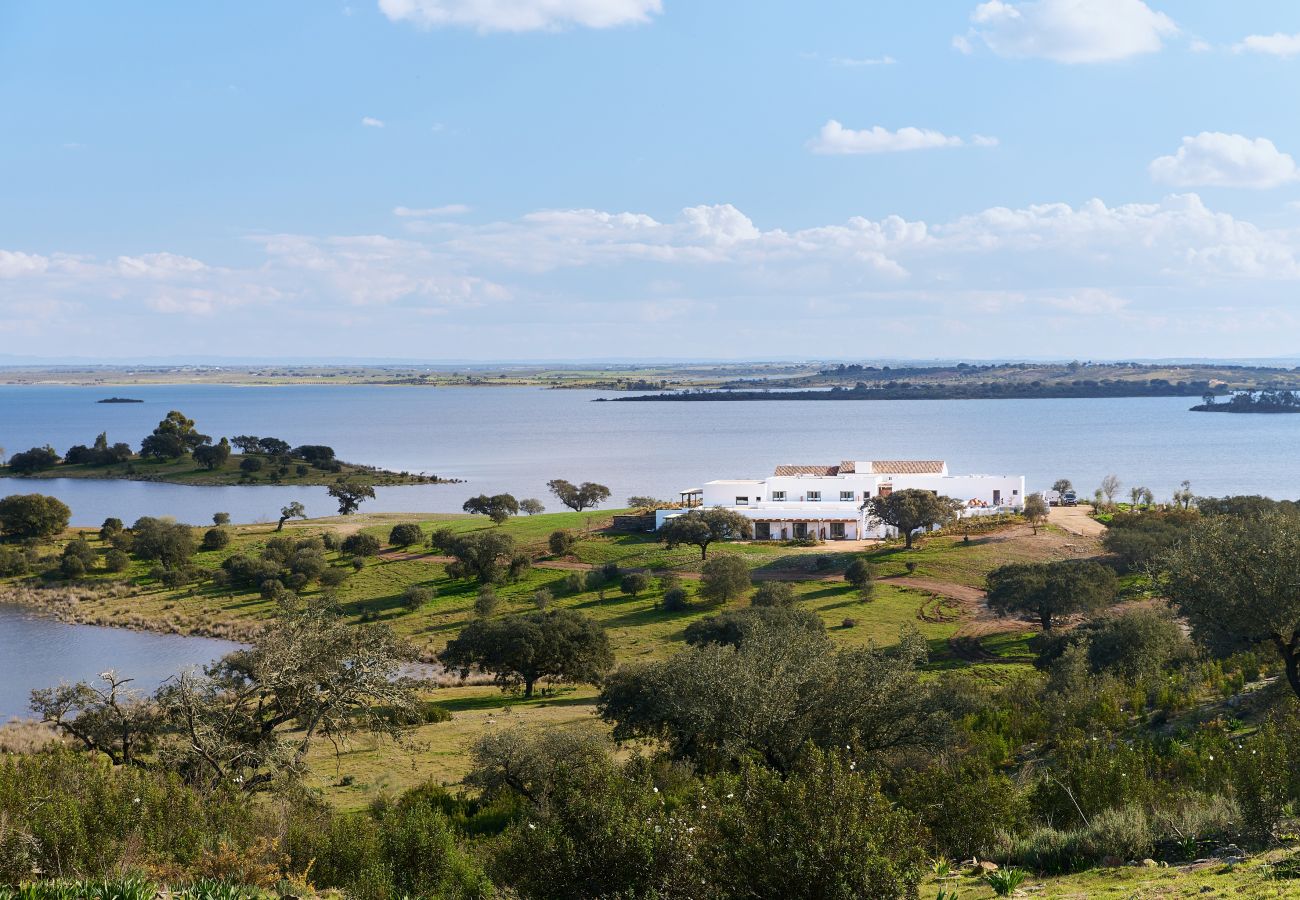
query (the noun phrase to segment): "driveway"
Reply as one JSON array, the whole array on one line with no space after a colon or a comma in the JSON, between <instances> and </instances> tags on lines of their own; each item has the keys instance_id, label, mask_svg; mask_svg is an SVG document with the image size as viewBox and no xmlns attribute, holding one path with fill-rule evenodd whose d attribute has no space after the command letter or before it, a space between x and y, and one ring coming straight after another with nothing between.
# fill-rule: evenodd
<instances>
[{"instance_id":1,"label":"driveway","mask_svg":"<svg viewBox=\"0 0 1300 900\"><path fill-rule=\"evenodd\" d=\"M1049 514L1049 522L1072 534L1093 538L1100 537L1106 530L1106 526L1090 517L1092 510L1091 505L1080 505L1073 507L1051 507Z\"/></svg>"}]
</instances>

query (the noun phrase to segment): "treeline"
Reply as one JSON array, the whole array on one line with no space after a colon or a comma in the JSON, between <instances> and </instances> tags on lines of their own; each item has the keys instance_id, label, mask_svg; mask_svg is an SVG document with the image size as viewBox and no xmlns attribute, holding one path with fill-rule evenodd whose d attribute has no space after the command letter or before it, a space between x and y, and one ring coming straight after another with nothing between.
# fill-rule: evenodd
<instances>
[{"instance_id":1,"label":"treeline","mask_svg":"<svg viewBox=\"0 0 1300 900\"><path fill-rule=\"evenodd\" d=\"M15 474L26 475L47 471L59 465L105 467L130 463L134 460L176 460L188 455L199 465L210 471L225 466L232 454L232 445L242 453L241 470L250 475L267 467L274 468L279 475L288 475L291 466L297 466L299 475L307 474L309 468L334 473L342 471L342 464L336 458L333 448L323 445L303 445L294 447L279 438L242 435L214 442L211 436L198 432L194 421L178 411L171 411L142 442L138 454L125 442L109 443L107 433L99 433L92 445L72 445L62 457L49 445L15 453L8 460L9 469Z\"/></svg>"},{"instance_id":2,"label":"treeline","mask_svg":"<svg viewBox=\"0 0 1300 900\"><path fill-rule=\"evenodd\" d=\"M1018 382L946 383L891 381L882 383L859 382L852 387L833 386L827 389L787 390L696 390L611 398L615 401L734 401L853 400L1000 399L1100 398L1127 397L1202 396L1210 388L1209 382L1201 381L1177 382L1155 379L1144 382L1118 380L1093 380L1084 379L1067 382Z\"/></svg>"},{"instance_id":3,"label":"treeline","mask_svg":"<svg viewBox=\"0 0 1300 900\"><path fill-rule=\"evenodd\" d=\"M1204 396L1202 404L1192 407L1191 411L1233 413L1300 413L1300 392L1288 390L1268 390L1259 392L1245 391L1234 393L1227 402L1217 403L1213 394Z\"/></svg>"}]
</instances>

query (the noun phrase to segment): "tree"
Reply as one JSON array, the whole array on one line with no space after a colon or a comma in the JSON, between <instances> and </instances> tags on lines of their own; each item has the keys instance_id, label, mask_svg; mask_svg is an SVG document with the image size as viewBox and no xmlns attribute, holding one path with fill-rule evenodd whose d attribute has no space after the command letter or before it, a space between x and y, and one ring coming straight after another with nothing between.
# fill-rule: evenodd
<instances>
[{"instance_id":1,"label":"tree","mask_svg":"<svg viewBox=\"0 0 1300 900\"><path fill-rule=\"evenodd\" d=\"M417 523L399 523L390 530L388 541L390 545L404 548L409 546L422 544L424 539L422 530Z\"/></svg>"},{"instance_id":2,"label":"tree","mask_svg":"<svg viewBox=\"0 0 1300 900\"><path fill-rule=\"evenodd\" d=\"M559 557L567 556L572 552L577 543L577 537L570 530L555 530L548 536L548 547L552 555Z\"/></svg>"},{"instance_id":3,"label":"tree","mask_svg":"<svg viewBox=\"0 0 1300 900\"><path fill-rule=\"evenodd\" d=\"M251 647L234 652L199 674L189 670L165 683L156 696L166 727L178 737L160 748L167 765L194 782L211 785L240 784L246 792L263 788L279 777L297 778L306 771L305 758L319 737L341 748L353 734L366 733L383 737L399 737L405 728L397 723L416 720L418 683L401 673L416 654L385 625L353 625L320 605L303 609L285 611L258 635Z\"/></svg>"},{"instance_id":4,"label":"tree","mask_svg":"<svg viewBox=\"0 0 1300 900\"><path fill-rule=\"evenodd\" d=\"M1058 493L1063 493L1074 490L1071 480L1067 478L1060 478L1055 481L1052 486L1052 490Z\"/></svg>"},{"instance_id":5,"label":"tree","mask_svg":"<svg viewBox=\"0 0 1300 900\"><path fill-rule=\"evenodd\" d=\"M38 494L10 495L0 499L0 537L22 540L38 540L51 537L63 531L69 523L71 512L68 506L56 498Z\"/></svg>"},{"instance_id":6,"label":"tree","mask_svg":"<svg viewBox=\"0 0 1300 900\"><path fill-rule=\"evenodd\" d=\"M12 471L19 474L28 474L52 468L59 463L61 457L48 445L44 447L35 447L30 450L13 454L9 461L9 466Z\"/></svg>"},{"instance_id":7,"label":"tree","mask_svg":"<svg viewBox=\"0 0 1300 900\"><path fill-rule=\"evenodd\" d=\"M505 524L509 517L518 513L520 508L518 501L511 494L500 494L492 496L481 495L468 499L463 505L463 510L468 513L486 515L497 525Z\"/></svg>"},{"instance_id":8,"label":"tree","mask_svg":"<svg viewBox=\"0 0 1300 900\"><path fill-rule=\"evenodd\" d=\"M860 557L851 561L845 571L845 580L858 591L860 598L869 599L873 592L873 579L869 563Z\"/></svg>"},{"instance_id":9,"label":"tree","mask_svg":"<svg viewBox=\"0 0 1300 900\"><path fill-rule=\"evenodd\" d=\"M289 454L292 458L300 459L317 468L328 468L335 460L335 452L332 447L325 445L302 445L291 450Z\"/></svg>"},{"instance_id":10,"label":"tree","mask_svg":"<svg viewBox=\"0 0 1300 900\"><path fill-rule=\"evenodd\" d=\"M786 582L765 581L759 587L751 599L751 604L756 607L790 607L795 603L796 597L792 585Z\"/></svg>"},{"instance_id":11,"label":"tree","mask_svg":"<svg viewBox=\"0 0 1300 900\"><path fill-rule=\"evenodd\" d=\"M1105 497L1107 506L1113 505L1114 498L1122 486L1119 477L1113 474L1109 474L1102 479L1099 489Z\"/></svg>"},{"instance_id":12,"label":"tree","mask_svg":"<svg viewBox=\"0 0 1300 900\"><path fill-rule=\"evenodd\" d=\"M446 667L460 669L464 677L474 666L491 674L503 689L523 684L525 698L531 698L537 681L543 678L559 681L597 683L613 664L614 659L607 634L599 623L572 610L554 609L492 619L478 619L464 628L438 656Z\"/></svg>"},{"instance_id":13,"label":"tree","mask_svg":"<svg viewBox=\"0 0 1300 900\"><path fill-rule=\"evenodd\" d=\"M1190 509L1196 498L1191 490L1191 485L1189 480L1183 480L1180 485L1180 489L1173 493L1172 498L1174 505L1184 509Z\"/></svg>"},{"instance_id":14,"label":"tree","mask_svg":"<svg viewBox=\"0 0 1300 900\"><path fill-rule=\"evenodd\" d=\"M402 593L402 606L411 611L416 611L431 602L437 595L437 591L433 586L409 585Z\"/></svg>"},{"instance_id":15,"label":"tree","mask_svg":"<svg viewBox=\"0 0 1300 900\"><path fill-rule=\"evenodd\" d=\"M292 518L307 519L305 507L300 501L292 501L287 505L282 507L276 530L278 532L282 530L286 522Z\"/></svg>"},{"instance_id":16,"label":"tree","mask_svg":"<svg viewBox=\"0 0 1300 900\"><path fill-rule=\"evenodd\" d=\"M1163 592L1189 622L1198 641L1221 653L1263 646L1271 647L1281 657L1290 688L1300 697L1300 519L1274 510L1249 518L1221 516L1202 521L1190 530L1187 537L1161 558Z\"/></svg>"},{"instance_id":17,"label":"tree","mask_svg":"<svg viewBox=\"0 0 1300 900\"><path fill-rule=\"evenodd\" d=\"M226 512L216 512L212 517L214 525L219 526L224 526L230 524L231 520L230 514Z\"/></svg>"},{"instance_id":18,"label":"tree","mask_svg":"<svg viewBox=\"0 0 1300 900\"><path fill-rule=\"evenodd\" d=\"M475 614L481 618L488 618L494 613L499 603L499 599L494 589L489 585L484 585L478 592L475 599L474 608Z\"/></svg>"},{"instance_id":19,"label":"tree","mask_svg":"<svg viewBox=\"0 0 1300 900\"><path fill-rule=\"evenodd\" d=\"M906 549L911 549L913 545L913 533L919 529L928 529L935 525L946 523L954 517L957 502L927 490L917 489L906 489L872 497L866 501L865 508L870 519L876 524L883 524L894 527L904 536Z\"/></svg>"},{"instance_id":20,"label":"tree","mask_svg":"<svg viewBox=\"0 0 1300 900\"><path fill-rule=\"evenodd\" d=\"M752 753L780 772L790 769L809 743L822 747L851 746L855 753L870 755L902 748L935 749L946 742L948 719L935 686L922 681L917 670L927 657L927 642L914 632L905 632L899 646L886 651L874 648L836 650L826 636L795 627L758 631L738 645L708 643L691 647L663 661L626 664L606 678L596 706L618 741L646 738L662 743L673 758L689 759L705 771L725 770Z\"/></svg>"},{"instance_id":21,"label":"tree","mask_svg":"<svg viewBox=\"0 0 1300 900\"><path fill-rule=\"evenodd\" d=\"M1064 560L1048 563L1011 564L992 570L987 577L987 601L990 608L1001 614L1022 614L1034 618L1045 631L1050 631L1060 617L1080 612L1092 612L1112 602L1119 587L1114 570L1090 560Z\"/></svg>"},{"instance_id":22,"label":"tree","mask_svg":"<svg viewBox=\"0 0 1300 900\"><path fill-rule=\"evenodd\" d=\"M548 482L548 487L561 503L577 512L595 506L609 498L611 491L605 486L597 483L585 482L577 486L563 479L554 479Z\"/></svg>"},{"instance_id":23,"label":"tree","mask_svg":"<svg viewBox=\"0 0 1300 900\"><path fill-rule=\"evenodd\" d=\"M716 603L722 603L742 595L751 588L752 584L748 567L741 557L729 554L716 557L705 562L702 568L700 595L710 601Z\"/></svg>"},{"instance_id":24,"label":"tree","mask_svg":"<svg viewBox=\"0 0 1300 900\"><path fill-rule=\"evenodd\" d=\"M485 585L500 581L515 569L514 542L510 535L492 531L479 531L456 537L444 548L456 561L447 566L447 574L453 578L473 578Z\"/></svg>"},{"instance_id":25,"label":"tree","mask_svg":"<svg viewBox=\"0 0 1300 900\"><path fill-rule=\"evenodd\" d=\"M545 511L545 507L541 500L533 498L527 498L518 502L520 511L530 516L543 513Z\"/></svg>"},{"instance_id":26,"label":"tree","mask_svg":"<svg viewBox=\"0 0 1300 900\"><path fill-rule=\"evenodd\" d=\"M748 538L752 532L752 523L746 516L724 508L712 508L705 510L693 510L667 519L659 531L660 537L671 550L682 543L700 547L701 559L706 559L709 545L716 541Z\"/></svg>"},{"instance_id":27,"label":"tree","mask_svg":"<svg viewBox=\"0 0 1300 900\"><path fill-rule=\"evenodd\" d=\"M175 459L211 442L211 438L198 432L193 421L180 412L172 409L167 415L142 443L140 455L162 459Z\"/></svg>"},{"instance_id":28,"label":"tree","mask_svg":"<svg viewBox=\"0 0 1300 900\"><path fill-rule=\"evenodd\" d=\"M222 468L231 456L231 446L228 440L224 436L216 445L203 445L195 448L192 454L195 462L210 470Z\"/></svg>"},{"instance_id":29,"label":"tree","mask_svg":"<svg viewBox=\"0 0 1300 900\"><path fill-rule=\"evenodd\" d=\"M1040 493L1034 493L1025 498L1022 514L1031 527L1036 535L1039 524L1048 517L1050 510L1046 501Z\"/></svg>"},{"instance_id":30,"label":"tree","mask_svg":"<svg viewBox=\"0 0 1300 900\"><path fill-rule=\"evenodd\" d=\"M197 550L193 531L189 526L153 517L140 517L132 526L132 551L139 559L158 561L168 569L183 569Z\"/></svg>"},{"instance_id":31,"label":"tree","mask_svg":"<svg viewBox=\"0 0 1300 900\"><path fill-rule=\"evenodd\" d=\"M649 588L650 578L645 573L639 572L630 572L622 577L620 584L620 591L630 596L634 599L642 592Z\"/></svg>"},{"instance_id":32,"label":"tree","mask_svg":"<svg viewBox=\"0 0 1300 900\"><path fill-rule=\"evenodd\" d=\"M649 510L654 510L666 505L664 502L653 497L633 495L627 498L627 505L631 508Z\"/></svg>"},{"instance_id":33,"label":"tree","mask_svg":"<svg viewBox=\"0 0 1300 900\"><path fill-rule=\"evenodd\" d=\"M261 471L266 466L263 458L247 456L241 459L239 466L241 471L249 474Z\"/></svg>"},{"instance_id":34,"label":"tree","mask_svg":"<svg viewBox=\"0 0 1300 900\"><path fill-rule=\"evenodd\" d=\"M260 451L260 440L257 436L243 435L237 435L231 439L231 443L243 454L253 454Z\"/></svg>"},{"instance_id":35,"label":"tree","mask_svg":"<svg viewBox=\"0 0 1300 900\"><path fill-rule=\"evenodd\" d=\"M30 707L37 717L92 752L102 753L115 765L142 765L141 755L150 751L157 736L158 710L155 703L128 687L134 679L121 677L110 669L98 676L105 686L98 687L86 682L35 690L30 694Z\"/></svg>"},{"instance_id":36,"label":"tree","mask_svg":"<svg viewBox=\"0 0 1300 900\"><path fill-rule=\"evenodd\" d=\"M337 501L340 515L349 515L357 511L362 502L375 497L374 487L347 477L341 477L328 487L327 493Z\"/></svg>"}]
</instances>

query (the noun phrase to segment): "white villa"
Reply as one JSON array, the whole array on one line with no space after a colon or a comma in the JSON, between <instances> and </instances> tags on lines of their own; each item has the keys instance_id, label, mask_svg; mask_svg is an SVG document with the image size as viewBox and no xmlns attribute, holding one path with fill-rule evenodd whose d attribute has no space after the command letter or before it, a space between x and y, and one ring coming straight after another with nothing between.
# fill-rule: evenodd
<instances>
[{"instance_id":1,"label":"white villa","mask_svg":"<svg viewBox=\"0 0 1300 900\"><path fill-rule=\"evenodd\" d=\"M710 481L702 487L681 491L683 507L725 507L753 519L755 540L777 540L808 537L830 540L885 538L894 530L870 520L863 508L866 500L903 489L924 489L965 503L963 515L980 515L1018 510L1024 505L1025 476L975 475L950 475L945 461L929 460L874 460L870 461L844 461L836 465L779 465L768 478ZM658 510L656 529L669 518L683 514L684 509Z\"/></svg>"}]
</instances>

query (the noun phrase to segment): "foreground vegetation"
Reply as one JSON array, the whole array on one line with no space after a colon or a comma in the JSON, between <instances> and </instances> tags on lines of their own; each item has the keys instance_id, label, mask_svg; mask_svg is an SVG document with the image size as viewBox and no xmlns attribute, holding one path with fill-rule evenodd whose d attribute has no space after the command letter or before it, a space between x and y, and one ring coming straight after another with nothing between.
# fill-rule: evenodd
<instances>
[{"instance_id":1,"label":"foreground vegetation","mask_svg":"<svg viewBox=\"0 0 1300 900\"><path fill-rule=\"evenodd\" d=\"M691 542L607 531L607 513L512 515L502 498L471 498L480 516L377 516L197 530L159 520L107 524L98 535L51 534L1 550L11 592L71 616L170 628L245 628L254 646L205 674L129 700L109 683L41 694L34 709L71 744L26 748L0 762L0 842L18 861L0 880L101 877L122 872L197 891L219 880L279 894L338 889L353 897L992 897L1030 888L1038 896L1294 896L1300 883L1294 834L1300 791L1299 591L1300 523L1294 505L1246 497L1156 504L1135 488L1133 504L1109 504L1102 541L1006 519L926 535L913 546ZM421 683L394 677L394 666L414 656L443 663ZM177 809L186 827L160 832ZM122 719L136 736L127 754Z\"/></svg>"}]
</instances>

